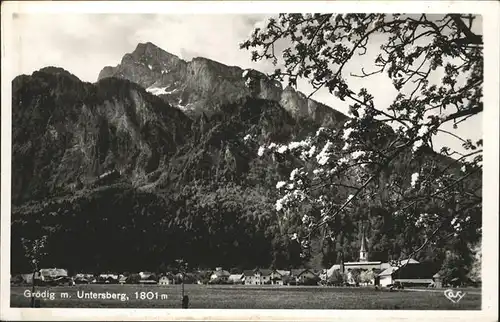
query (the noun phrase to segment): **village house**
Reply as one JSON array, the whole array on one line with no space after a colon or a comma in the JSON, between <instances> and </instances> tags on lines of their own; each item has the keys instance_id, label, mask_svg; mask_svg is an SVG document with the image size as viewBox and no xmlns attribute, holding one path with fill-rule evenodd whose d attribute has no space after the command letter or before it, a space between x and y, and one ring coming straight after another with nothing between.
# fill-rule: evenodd
<instances>
[{"instance_id":1,"label":"village house","mask_svg":"<svg viewBox=\"0 0 500 322\"><path fill-rule=\"evenodd\" d=\"M244 274L242 273L240 274L231 274L228 278L228 282L232 283L233 284L243 284L244 282Z\"/></svg>"},{"instance_id":2,"label":"village house","mask_svg":"<svg viewBox=\"0 0 500 322\"><path fill-rule=\"evenodd\" d=\"M47 268L43 269L40 269L38 273L34 275L36 279L37 278L43 281L48 281L56 279L62 277L68 277L68 273L66 269L52 268Z\"/></svg>"},{"instance_id":3,"label":"village house","mask_svg":"<svg viewBox=\"0 0 500 322\"><path fill-rule=\"evenodd\" d=\"M256 269L254 270L246 270L243 272L244 280L244 285L282 285L284 284L283 280L285 276L290 276L290 271L283 270L261 269Z\"/></svg>"},{"instance_id":4,"label":"village house","mask_svg":"<svg viewBox=\"0 0 500 322\"><path fill-rule=\"evenodd\" d=\"M403 285L416 286L427 286L433 283L433 277L439 269L435 264L431 263L420 263L416 261L409 261L406 265L398 266L391 274L390 280L392 280L392 284L399 283Z\"/></svg>"},{"instance_id":5,"label":"village house","mask_svg":"<svg viewBox=\"0 0 500 322\"><path fill-rule=\"evenodd\" d=\"M33 280L33 273L28 273L26 274L21 274L21 276L26 284L32 284Z\"/></svg>"},{"instance_id":6,"label":"village house","mask_svg":"<svg viewBox=\"0 0 500 322\"><path fill-rule=\"evenodd\" d=\"M175 280L172 274L165 274L160 277L158 281L158 285L168 285L175 284Z\"/></svg>"},{"instance_id":7,"label":"village house","mask_svg":"<svg viewBox=\"0 0 500 322\"><path fill-rule=\"evenodd\" d=\"M261 272L258 270L244 270L243 274L244 276L244 284L247 285L261 285L262 283L261 276Z\"/></svg>"},{"instance_id":8,"label":"village house","mask_svg":"<svg viewBox=\"0 0 500 322\"><path fill-rule=\"evenodd\" d=\"M210 277L210 279L211 281L218 280L225 282L227 282L229 277L231 274L227 271L222 269L222 267L217 267L215 271L213 271Z\"/></svg>"},{"instance_id":9,"label":"village house","mask_svg":"<svg viewBox=\"0 0 500 322\"><path fill-rule=\"evenodd\" d=\"M291 278L294 279L296 284L301 284L305 282L306 280L319 278L316 273L309 269L292 269L290 275Z\"/></svg>"},{"instance_id":10,"label":"village house","mask_svg":"<svg viewBox=\"0 0 500 322\"><path fill-rule=\"evenodd\" d=\"M273 270L269 269L259 269L261 280L261 285L268 285L272 284L273 272Z\"/></svg>"},{"instance_id":11,"label":"village house","mask_svg":"<svg viewBox=\"0 0 500 322\"><path fill-rule=\"evenodd\" d=\"M123 285L124 284L128 283L127 282L128 277L124 276L125 275L120 275L119 280L118 278L118 283Z\"/></svg>"},{"instance_id":12,"label":"village house","mask_svg":"<svg viewBox=\"0 0 500 322\"><path fill-rule=\"evenodd\" d=\"M289 276L290 276L290 271L282 270L273 270L271 274L271 284L274 285L284 285L284 279Z\"/></svg>"},{"instance_id":13,"label":"village house","mask_svg":"<svg viewBox=\"0 0 500 322\"><path fill-rule=\"evenodd\" d=\"M140 272L139 275L140 277L139 284L157 284L158 282L155 275L151 272Z\"/></svg>"},{"instance_id":14,"label":"village house","mask_svg":"<svg viewBox=\"0 0 500 322\"><path fill-rule=\"evenodd\" d=\"M88 284L92 282L94 278L94 275L90 273L76 273L74 277L75 284Z\"/></svg>"},{"instance_id":15,"label":"village house","mask_svg":"<svg viewBox=\"0 0 500 322\"><path fill-rule=\"evenodd\" d=\"M382 287L388 287L388 286L393 284L393 274L397 269L397 267L389 267L383 271L378 275L379 281L379 285Z\"/></svg>"},{"instance_id":16,"label":"village house","mask_svg":"<svg viewBox=\"0 0 500 322\"><path fill-rule=\"evenodd\" d=\"M97 281L99 283L111 284L115 284L119 282L119 276L118 274L108 273L103 273L98 276Z\"/></svg>"}]
</instances>

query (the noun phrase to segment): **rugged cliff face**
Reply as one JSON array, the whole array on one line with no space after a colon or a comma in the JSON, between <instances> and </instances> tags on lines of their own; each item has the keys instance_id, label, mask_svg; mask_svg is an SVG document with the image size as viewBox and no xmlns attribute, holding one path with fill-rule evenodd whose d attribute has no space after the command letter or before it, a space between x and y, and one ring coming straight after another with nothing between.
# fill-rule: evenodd
<instances>
[{"instance_id":1,"label":"rugged cliff face","mask_svg":"<svg viewBox=\"0 0 500 322\"><path fill-rule=\"evenodd\" d=\"M271 80L264 74L255 70L244 70L238 67L229 66L204 58L199 57L187 62L167 52L151 43L139 44L133 52L125 55L119 65L115 67L106 67L100 72L98 80L109 77L124 78L141 85L150 92L161 97L171 105L180 108L192 116L202 112L210 114L216 111L223 104L230 103L247 96L279 102L284 109L288 111L297 119L305 118L314 120L325 126L330 126L346 119L345 115L325 105L308 98L303 94L290 87L283 90L281 83Z\"/></svg>"},{"instance_id":2,"label":"rugged cliff face","mask_svg":"<svg viewBox=\"0 0 500 322\"><path fill-rule=\"evenodd\" d=\"M163 166L189 136L192 121L179 111L137 85L125 80L115 79L104 79L95 84L84 83L66 71L56 68L45 68L29 76L20 76L14 79L12 100L13 110L12 118L13 130L13 169L12 199L14 204L70 191L105 179L111 176L122 177L135 185L141 185L147 182L150 174Z\"/></svg>"}]
</instances>

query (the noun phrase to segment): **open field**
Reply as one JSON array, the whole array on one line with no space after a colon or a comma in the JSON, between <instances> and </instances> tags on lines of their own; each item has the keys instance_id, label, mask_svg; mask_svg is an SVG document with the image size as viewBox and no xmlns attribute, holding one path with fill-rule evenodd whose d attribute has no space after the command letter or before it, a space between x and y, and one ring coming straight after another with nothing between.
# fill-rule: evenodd
<instances>
[{"instance_id":1,"label":"open field","mask_svg":"<svg viewBox=\"0 0 500 322\"><path fill-rule=\"evenodd\" d=\"M185 284L185 292L189 297L189 308L265 309L399 309L448 310L481 310L481 300L480 289L465 290L466 296L458 303L453 303L446 298L442 292L389 291L376 291L371 288L304 287L282 286L228 286L216 285L210 286ZM92 308L181 308L181 285L160 286L156 285L78 285L70 287L65 286L53 287L36 287L39 292L47 291L53 293L54 299L41 300L41 307ZM30 286L11 286L11 307L29 307L31 300L23 295L26 290L30 290ZM122 302L119 297L114 299L79 299L76 292L80 295L84 292L104 293L108 292L110 297L114 294L125 294ZM136 291L138 296L143 292L144 296L149 296L152 300L136 298Z\"/></svg>"}]
</instances>

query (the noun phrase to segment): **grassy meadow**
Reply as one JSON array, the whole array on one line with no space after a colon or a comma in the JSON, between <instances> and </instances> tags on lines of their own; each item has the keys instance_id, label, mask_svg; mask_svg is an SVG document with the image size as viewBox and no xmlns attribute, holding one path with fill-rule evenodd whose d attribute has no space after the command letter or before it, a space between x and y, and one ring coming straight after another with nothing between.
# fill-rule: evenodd
<instances>
[{"instance_id":1,"label":"grassy meadow","mask_svg":"<svg viewBox=\"0 0 500 322\"><path fill-rule=\"evenodd\" d=\"M189 308L266 309L402 309L411 310L415 309L430 310L481 310L481 297L479 289L470 290L463 290L468 294L458 303L453 303L444 296L443 292L431 291L422 291L418 292L407 290L391 292L387 291L377 291L372 288L303 287L283 286L246 286L198 285L186 284L184 293L189 296ZM54 293L54 299L41 299L40 307L67 308L181 308L181 285L169 285L165 286L151 285L75 285L77 286L37 287L36 290L41 292L46 291ZM25 290L30 290L30 286L11 286L11 307L30 307L30 298L24 296ZM84 292L125 294L122 302L121 298L110 299L81 299L77 297L77 291ZM140 299L140 292L145 292L151 299ZM135 298L138 291L139 298ZM62 294L67 293L68 297Z\"/></svg>"}]
</instances>

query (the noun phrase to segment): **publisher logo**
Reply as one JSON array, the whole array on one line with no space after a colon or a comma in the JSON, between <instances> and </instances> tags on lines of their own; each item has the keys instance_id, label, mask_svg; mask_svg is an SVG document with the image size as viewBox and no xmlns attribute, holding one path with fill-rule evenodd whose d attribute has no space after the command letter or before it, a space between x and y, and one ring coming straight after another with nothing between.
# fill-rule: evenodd
<instances>
[{"instance_id":1,"label":"publisher logo","mask_svg":"<svg viewBox=\"0 0 500 322\"><path fill-rule=\"evenodd\" d=\"M459 291L455 292L451 289L449 289L444 291L444 294L446 297L447 298L454 303L458 303L466 294L465 292Z\"/></svg>"}]
</instances>

